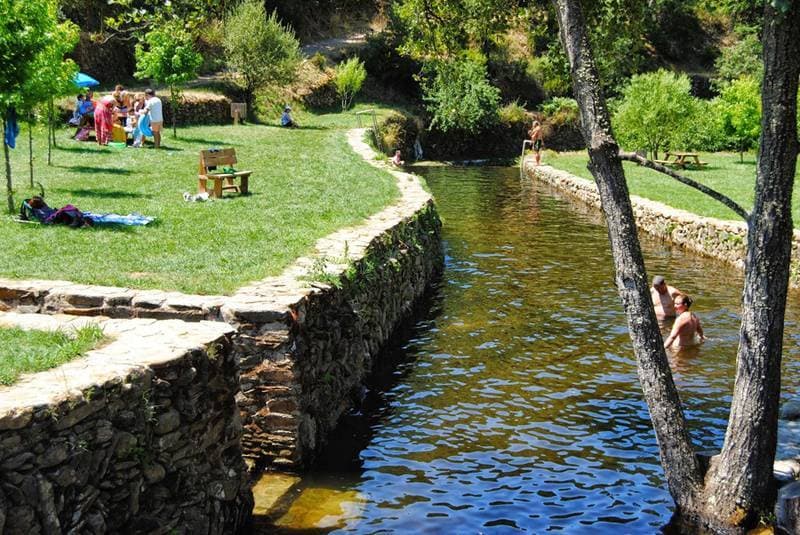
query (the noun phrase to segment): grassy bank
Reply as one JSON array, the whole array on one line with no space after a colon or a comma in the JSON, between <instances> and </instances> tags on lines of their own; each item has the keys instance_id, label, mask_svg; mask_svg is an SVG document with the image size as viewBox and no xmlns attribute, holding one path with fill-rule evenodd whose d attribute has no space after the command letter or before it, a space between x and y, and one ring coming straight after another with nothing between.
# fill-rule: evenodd
<instances>
[{"instance_id":1,"label":"grassy bank","mask_svg":"<svg viewBox=\"0 0 800 535\"><path fill-rule=\"evenodd\" d=\"M694 189L684 185L667 176L629 162L624 162L625 171L631 193L700 215L728 220L741 220L735 213L722 204ZM756 165L754 154L746 155L742 164L738 154L722 153L703 153L699 158L709 163L705 169L679 171L683 174L728 196L749 211L753 206ZM548 153L542 158L544 163L591 181L594 180L587 168L588 157L585 151L580 152ZM796 226L800 221L800 200L796 195L793 201L793 216Z\"/></svg>"},{"instance_id":2,"label":"grassy bank","mask_svg":"<svg viewBox=\"0 0 800 535\"><path fill-rule=\"evenodd\" d=\"M5 250L0 259L0 277L62 279L81 283L170 290L208 294L230 293L245 283L278 273L295 259L308 252L316 240L340 228L356 224L398 198L394 177L369 165L349 149L343 130L357 125L352 114L306 115L298 116L302 129L284 129L270 125L204 126L181 128L177 140L165 132L162 149L114 149L68 139L71 131L58 131L59 146L53 153L53 166L46 166L46 137L38 131L35 139L36 177L46 188L46 201L52 206L72 204L84 211L126 213L136 212L157 218L147 227L75 229L16 223L6 216L0 220L0 238ZM197 193L198 151L211 147L235 147L239 161L236 168L253 170L249 196L226 195L225 199L202 203L184 203L182 192ZM28 186L26 130L11 155L18 201L32 193Z\"/></svg>"},{"instance_id":3,"label":"grassy bank","mask_svg":"<svg viewBox=\"0 0 800 535\"><path fill-rule=\"evenodd\" d=\"M43 371L65 363L84 354L98 345L103 339L102 330L96 326L88 326L77 330L72 336L62 331L46 331L24 330L16 328L0 328L0 385L12 385L21 374Z\"/></svg>"}]
</instances>

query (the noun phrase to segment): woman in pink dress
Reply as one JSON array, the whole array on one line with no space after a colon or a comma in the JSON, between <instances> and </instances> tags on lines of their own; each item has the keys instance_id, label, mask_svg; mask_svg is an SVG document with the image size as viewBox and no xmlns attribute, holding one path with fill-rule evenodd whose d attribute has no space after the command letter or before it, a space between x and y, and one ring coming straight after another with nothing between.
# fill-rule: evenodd
<instances>
[{"instance_id":1,"label":"woman in pink dress","mask_svg":"<svg viewBox=\"0 0 800 535\"><path fill-rule=\"evenodd\" d=\"M113 96L108 95L101 98L96 104L94 116L95 121L96 137L98 144L103 145L107 145L110 140L113 126L113 109L116 102Z\"/></svg>"}]
</instances>

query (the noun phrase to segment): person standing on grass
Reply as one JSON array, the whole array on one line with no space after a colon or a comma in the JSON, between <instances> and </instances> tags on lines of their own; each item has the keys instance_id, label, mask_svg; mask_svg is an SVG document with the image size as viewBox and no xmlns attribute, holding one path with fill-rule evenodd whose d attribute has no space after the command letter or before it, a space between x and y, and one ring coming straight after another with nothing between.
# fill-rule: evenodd
<instances>
[{"instance_id":1,"label":"person standing on grass","mask_svg":"<svg viewBox=\"0 0 800 535\"><path fill-rule=\"evenodd\" d=\"M540 165L541 156L542 140L542 130L541 125L539 121L534 121L530 130L529 133L535 157L535 165Z\"/></svg>"},{"instance_id":2,"label":"person standing on grass","mask_svg":"<svg viewBox=\"0 0 800 535\"><path fill-rule=\"evenodd\" d=\"M106 146L111 139L111 134L114 120L113 113L113 109L115 104L115 100L113 96L108 95L101 98L95 105L94 118L97 144Z\"/></svg>"},{"instance_id":3,"label":"person standing on grass","mask_svg":"<svg viewBox=\"0 0 800 535\"><path fill-rule=\"evenodd\" d=\"M156 96L154 89L148 88L145 92L146 101L145 108L145 112L149 114L150 129L153 133L154 145L156 149L160 147L161 139L161 134L163 123L163 112L162 101Z\"/></svg>"}]
</instances>

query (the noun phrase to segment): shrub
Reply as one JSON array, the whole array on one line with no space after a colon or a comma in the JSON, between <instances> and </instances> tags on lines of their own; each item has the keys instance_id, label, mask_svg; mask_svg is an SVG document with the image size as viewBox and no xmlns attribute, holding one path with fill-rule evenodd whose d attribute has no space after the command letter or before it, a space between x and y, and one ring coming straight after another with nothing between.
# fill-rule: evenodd
<instances>
[{"instance_id":1,"label":"shrub","mask_svg":"<svg viewBox=\"0 0 800 535\"><path fill-rule=\"evenodd\" d=\"M342 111L347 110L350 106L354 97L361 89L367 75L364 65L358 58L354 57L336 66L335 83L337 92L341 99Z\"/></svg>"},{"instance_id":2,"label":"shrub","mask_svg":"<svg viewBox=\"0 0 800 535\"><path fill-rule=\"evenodd\" d=\"M327 59L324 55L317 51L314 55L309 58L309 61L320 70L324 70L327 65Z\"/></svg>"},{"instance_id":3,"label":"shrub","mask_svg":"<svg viewBox=\"0 0 800 535\"><path fill-rule=\"evenodd\" d=\"M256 0L244 0L226 17L224 46L228 66L238 74L237 79L244 91L248 105L248 113L253 115L252 103L256 89L271 83L280 83L289 82L294 78L301 59L299 43L291 29L285 26L279 21L275 12L267 17L263 2Z\"/></svg>"},{"instance_id":4,"label":"shrub","mask_svg":"<svg viewBox=\"0 0 800 535\"><path fill-rule=\"evenodd\" d=\"M412 159L414 152L413 148L421 130L419 122L415 118L398 113L392 113L380 123L379 128L381 143L383 148L387 155L393 154L393 150L400 149L406 161Z\"/></svg>"},{"instance_id":5,"label":"shrub","mask_svg":"<svg viewBox=\"0 0 800 535\"><path fill-rule=\"evenodd\" d=\"M501 123L508 124L519 122L528 122L529 118L529 113L520 103L516 101L503 106L498 111L498 116Z\"/></svg>"},{"instance_id":6,"label":"shrub","mask_svg":"<svg viewBox=\"0 0 800 535\"><path fill-rule=\"evenodd\" d=\"M438 62L431 67L434 73L433 79L427 78L423 84L424 99L428 110L433 116L431 127L437 127L444 132L457 129L472 133L497 123L500 97L498 89L489 84L485 65L474 60L464 59L447 62Z\"/></svg>"},{"instance_id":7,"label":"shrub","mask_svg":"<svg viewBox=\"0 0 800 535\"><path fill-rule=\"evenodd\" d=\"M754 77L745 76L723 86L717 101L717 109L724 133L731 145L739 151L742 159L744 152L755 146L758 142L761 130L761 102L759 82Z\"/></svg>"},{"instance_id":8,"label":"shrub","mask_svg":"<svg viewBox=\"0 0 800 535\"><path fill-rule=\"evenodd\" d=\"M696 115L696 100L690 95L690 81L685 74L677 75L664 70L633 76L628 84L622 89L622 98L613 116L612 122L621 144L632 149L644 148L657 158L660 150L679 145L682 140L686 138L686 132L692 125L693 119Z\"/></svg>"},{"instance_id":9,"label":"shrub","mask_svg":"<svg viewBox=\"0 0 800 535\"><path fill-rule=\"evenodd\" d=\"M717 73L715 79L719 83L723 84L745 76L753 77L758 80L763 79L762 45L759 39L757 28L741 26L736 28L737 40L729 46L722 48L720 55L715 62L715 69Z\"/></svg>"}]
</instances>

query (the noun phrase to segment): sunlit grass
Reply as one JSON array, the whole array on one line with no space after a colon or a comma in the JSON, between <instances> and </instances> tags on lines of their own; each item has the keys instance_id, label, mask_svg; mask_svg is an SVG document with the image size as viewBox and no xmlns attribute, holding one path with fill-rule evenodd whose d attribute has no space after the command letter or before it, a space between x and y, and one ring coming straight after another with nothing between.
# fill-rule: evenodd
<instances>
[{"instance_id":1,"label":"sunlit grass","mask_svg":"<svg viewBox=\"0 0 800 535\"><path fill-rule=\"evenodd\" d=\"M156 217L156 222L146 227L78 229L17 223L6 217L0 221L0 242L5 246L0 261L0 277L60 279L81 283L183 291L188 293L229 294L248 282L277 274L295 259L308 252L316 240L340 228L355 225L393 201L399 196L394 179L388 173L375 169L350 150L343 129L357 126L354 115L337 113L321 115L305 113L300 116L301 129L284 129L271 125L203 126L180 128L177 140L165 132L162 150L102 148L91 142L76 142L68 139L72 131L60 130L52 166L46 166L46 139L43 132L35 132L36 179L45 186L47 203L54 207L70 203L87 212L138 213ZM184 203L182 192L197 192L198 151L212 147L235 147L239 161L235 168L252 170L249 196L226 195L225 199L204 203ZM37 191L28 188L26 131L22 132L12 158L18 202Z\"/></svg>"},{"instance_id":2,"label":"sunlit grass","mask_svg":"<svg viewBox=\"0 0 800 535\"><path fill-rule=\"evenodd\" d=\"M104 338L102 330L98 326L90 325L76 330L72 335L61 331L48 331L26 330L15 328L0 328L0 385L12 385L21 374L43 371L58 366L84 354L98 345Z\"/></svg>"},{"instance_id":3,"label":"sunlit grass","mask_svg":"<svg viewBox=\"0 0 800 535\"><path fill-rule=\"evenodd\" d=\"M738 215L722 204L708 196L665 175L629 162L624 162L625 173L631 193L700 215L728 220L741 220ZM709 164L706 168L697 170L688 169L679 172L730 197L748 211L753 208L756 171L756 163L754 154L745 155L744 162L740 163L740 155L729 153L702 153L699 158ZM544 163L586 179L594 181L587 168L588 156L584 152L547 153L543 159ZM793 217L796 227L800 217L800 200L795 196L793 203Z\"/></svg>"}]
</instances>

